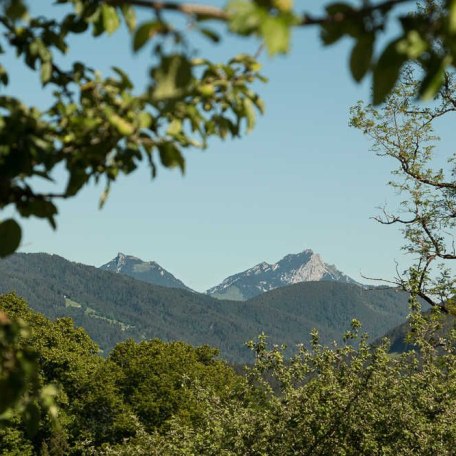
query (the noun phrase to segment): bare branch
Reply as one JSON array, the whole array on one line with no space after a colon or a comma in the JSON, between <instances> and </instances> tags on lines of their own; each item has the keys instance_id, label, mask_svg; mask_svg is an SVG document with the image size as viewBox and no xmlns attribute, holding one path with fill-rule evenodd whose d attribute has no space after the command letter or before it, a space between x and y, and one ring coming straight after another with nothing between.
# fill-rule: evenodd
<instances>
[{"instance_id":1,"label":"bare branch","mask_svg":"<svg viewBox=\"0 0 456 456\"><path fill-rule=\"evenodd\" d=\"M377 216L371 217L371 219L376 221L381 224L386 225L391 225L396 223L407 224L412 224L417 222L418 218L417 216L412 219L408 220L401 219L399 216L396 216L388 213L384 207L380 209L383 211L383 218L379 216Z\"/></svg>"},{"instance_id":2,"label":"bare branch","mask_svg":"<svg viewBox=\"0 0 456 456\"><path fill-rule=\"evenodd\" d=\"M420 218L420 223L424 231L428 237L434 248L435 254L438 257L443 259L452 260L456 259L456 255L450 254L442 251L441 247L437 241L427 225L426 221L424 218Z\"/></svg>"},{"instance_id":3,"label":"bare branch","mask_svg":"<svg viewBox=\"0 0 456 456\"><path fill-rule=\"evenodd\" d=\"M361 277L366 280L379 282L386 283L393 285L394 285L397 287L402 287L403 282L401 281L393 281L385 279L379 278L370 277L365 275L361 274ZM390 287L384 287L387 288L392 288Z\"/></svg>"},{"instance_id":4,"label":"bare branch","mask_svg":"<svg viewBox=\"0 0 456 456\"><path fill-rule=\"evenodd\" d=\"M446 314L449 314L449 311L444 304L440 304L431 299L429 296L422 291L417 291L417 296L424 300L426 302L431 306L433 307L437 307L443 312Z\"/></svg>"}]
</instances>

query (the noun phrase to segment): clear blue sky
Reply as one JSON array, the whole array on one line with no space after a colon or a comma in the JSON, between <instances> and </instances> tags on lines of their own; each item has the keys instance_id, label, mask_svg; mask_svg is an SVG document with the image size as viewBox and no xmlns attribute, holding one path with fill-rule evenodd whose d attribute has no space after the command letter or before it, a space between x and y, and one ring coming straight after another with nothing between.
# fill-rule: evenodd
<instances>
[{"instance_id":1,"label":"clear blue sky","mask_svg":"<svg viewBox=\"0 0 456 456\"><path fill-rule=\"evenodd\" d=\"M402 236L395 227L381 226L369 218L377 214L376 207L394 199L394 193L387 185L393 163L370 152L368 143L359 132L348 127L349 109L358 99L368 99L368 84L356 85L350 77L347 66L349 47L347 43L326 49L321 46L316 28L294 33L292 54L271 60L263 55L264 72L270 82L259 89L266 102L267 112L259 121L254 132L238 141L212 141L206 151L190 151L187 155L187 173L183 178L179 172L160 169L156 180L151 183L147 168L117 182L104 209L97 210L101 187L86 189L72 200L59 203L58 229L55 233L44 221L21 221L25 234L20 251L55 253L74 261L98 266L112 259L119 251L157 262L195 290L204 290L228 276L262 261L275 262L285 255L310 248L322 255L323 259L357 280L362 280L360 274L390 278L394 270L394 259L401 260ZM72 57L86 61L106 72L112 64L125 68L139 84L143 81L151 57L147 51L132 57L129 40L124 32L111 37L95 40L85 36L73 41ZM46 96L23 66L10 57L15 69L10 90L21 93L25 101L45 107ZM215 59L224 60L239 52L255 52L259 44L253 40L228 38L215 47L201 42L201 53ZM311 11L314 4L320 9L322 1L304 2Z\"/></svg>"}]
</instances>

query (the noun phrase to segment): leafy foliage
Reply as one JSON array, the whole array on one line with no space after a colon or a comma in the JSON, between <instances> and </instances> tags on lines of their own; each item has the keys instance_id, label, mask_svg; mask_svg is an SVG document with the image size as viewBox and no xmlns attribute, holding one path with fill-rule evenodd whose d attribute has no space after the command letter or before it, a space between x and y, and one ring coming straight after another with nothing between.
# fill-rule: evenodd
<instances>
[{"instance_id":1,"label":"leafy foliage","mask_svg":"<svg viewBox=\"0 0 456 456\"><path fill-rule=\"evenodd\" d=\"M55 229L56 199L72 197L91 180L106 179L106 186L99 203L104 204L112 182L121 174L131 174L144 159L150 166L153 178L156 174L158 161L166 168L178 167L184 173L183 150L190 147L205 148L209 137L216 136L223 138L240 136L244 122L247 129L253 128L256 110L263 110L262 100L248 87L262 76L258 75L259 66L251 56L240 55L223 64L213 63L205 59L191 58L184 35L162 22L145 23L136 30L133 10L127 6L115 7L102 2L79 1L58 3L72 4L74 10L59 19L43 16L29 17L25 2L14 0L2 4L0 23L7 43L29 68L38 72L43 86L52 88L53 101L47 109L42 111L12 96L0 96L0 135L2 146L0 157L0 209L13 204L21 217L44 217ZM150 83L139 94L125 71L113 66L113 76L106 77L78 60L65 69L57 62L56 53L67 53L70 36L91 30L94 36L113 33L120 25L122 15L134 36L134 48L137 52L156 33L164 39L172 35L179 44L170 52L158 44L155 49L157 65L150 67ZM0 256L5 256L17 250L21 236L19 225L11 218L0 223ZM52 194L34 190L37 178L52 181L52 171L60 165L68 172L66 186ZM2 84L8 84L8 70L2 67Z\"/></svg>"},{"instance_id":2,"label":"leafy foliage","mask_svg":"<svg viewBox=\"0 0 456 456\"><path fill-rule=\"evenodd\" d=\"M21 335L18 340L19 344L27 342L27 346L35 355L38 368L31 371L40 383L52 384L58 391L57 402L59 409L59 428L54 428L39 408L33 422L36 430L32 435L26 432L29 424L28 416L15 413L2 417L0 424L0 450L2 454L88 454L88 447L97 447L107 443L115 444L135 435L142 422L150 432L165 425L170 416L188 417L189 422L197 421L202 412L190 388L183 388L184 383L198 381L223 395L241 385L243 381L231 368L221 361L216 360L217 350L206 347L193 348L183 343L168 344L157 340L138 344L130 340L116 347L108 359L104 359L99 355L97 346L81 328L75 328L71 320L66 317L53 322L28 308L24 301L12 294L0 296L0 309L11 317L12 321L20 319L29 327L30 335L26 340ZM13 391L2 389L2 401L17 401L19 394L24 404L33 404L20 385L33 386L21 370L18 374L11 370L9 375L21 381ZM19 360L24 352L19 345L8 351L2 350L6 357L10 352ZM3 380L8 372L2 369Z\"/></svg>"},{"instance_id":3,"label":"leafy foliage","mask_svg":"<svg viewBox=\"0 0 456 456\"><path fill-rule=\"evenodd\" d=\"M237 137L254 127L256 112L265 110L261 98L251 89L256 81L264 81L256 58L246 55L235 56L226 63L214 63L204 58L196 58L189 34L189 28L214 43L221 40L219 32L205 25L209 19L226 22L230 32L242 36L259 38L271 56L289 52L292 30L297 27L319 26L324 45L331 45L347 37L355 42L348 62L353 76L358 83L371 73L373 80L373 103L382 103L393 88L405 63L409 61L418 62L424 71L418 92L422 98L432 98L443 84L445 70L454 65L456 2L424 0L415 8L395 15L396 6L410 0L384 0L376 4L361 1L359 8L351 3L335 2L325 4L325 14L320 17L307 13L303 15L296 12L292 0L230 0L223 9L204 5L169 2L146 2L106 0L58 0L53 7L67 7L64 13L48 16L30 14L27 0L5 0L0 4L1 52L12 51L34 72L42 86L50 89L51 102L44 110L30 105L18 95L0 96L0 210L12 206L19 216L45 218L56 228L57 200L73 197L89 182L103 180L107 183L100 199L100 207L105 203L112 183L122 174L131 174L144 160L150 166L152 178L156 175L158 161L163 167L185 169L184 151L190 148L205 148L210 137ZM155 62L149 69L150 77L144 88L135 88L127 71L113 66L111 75L105 76L79 59L60 65L59 54L69 54L69 42L74 35L91 33L93 38L114 33L122 26L129 31L134 53L151 46ZM0 257L8 256L20 246L21 229L16 220L0 220ZM52 183L56 167L66 169L66 183L57 183L54 192L43 192L37 184L42 178ZM383 47L382 35L391 19L397 16L400 24L399 35ZM168 17L167 12L178 12L189 17L192 27L182 30ZM155 17L137 25L135 5L151 9ZM0 86L8 85L11 69L0 65ZM381 42L379 53L373 52Z\"/></svg>"},{"instance_id":4,"label":"leafy foliage","mask_svg":"<svg viewBox=\"0 0 456 456\"><path fill-rule=\"evenodd\" d=\"M117 383L123 396L134 411L143 426L148 430L163 426L172 416L179 416L184 422L191 423L197 422L200 416L205 412L191 388L184 387L186 384L197 383L203 388L215 389L222 397L232 394L241 384L239 377L223 362L215 360L218 351L208 346L194 348L182 342L176 342L166 343L157 339L149 341L144 341L138 344L130 340L118 344L109 355L109 360L119 367L121 371L121 378Z\"/></svg>"},{"instance_id":5,"label":"leafy foliage","mask_svg":"<svg viewBox=\"0 0 456 456\"><path fill-rule=\"evenodd\" d=\"M449 455L453 453L456 435L452 417L455 404L456 357L454 351L454 332L437 347L432 337L438 324L438 311L431 320L423 319L419 313L414 315L412 324L415 330L414 342L420 347L420 354L409 352L397 357L389 357L386 339L373 350L367 343L365 335L359 335L359 322L354 320L343 344L329 347L321 345L316 331L312 335L311 349L302 348L292 359L287 361L280 346L269 347L263 335L250 345L256 356L256 364L248 373L247 396L250 400L240 400L235 395L224 399L205 388L197 389L205 413L201 421L189 425L178 417L172 418L165 433L152 435L143 431L119 445L106 447L97 454L112 455L152 454L158 455L199 454L203 455L276 454L284 455L307 454L348 455L372 454L391 455L425 455L430 454Z\"/></svg>"},{"instance_id":6,"label":"leafy foliage","mask_svg":"<svg viewBox=\"0 0 456 456\"><path fill-rule=\"evenodd\" d=\"M394 353L403 353L412 349L413 345L410 341L410 336L412 328L409 320L387 332L384 337L386 337L390 340L391 346L390 352ZM440 321L440 326L437 330L434 336L437 337L448 337L448 335L455 326L455 318L453 315L445 314ZM432 311L430 310L423 313L423 318L427 319L432 318Z\"/></svg>"},{"instance_id":7,"label":"leafy foliage","mask_svg":"<svg viewBox=\"0 0 456 456\"><path fill-rule=\"evenodd\" d=\"M60 319L53 322L30 310L22 300L13 295L3 295L0 300L0 309L15 318L22 318L32 331L27 343L37 355L38 369L37 374L42 382L51 382L58 388L59 428L53 428L44 414L37 415L37 433L32 436L25 432L25 418L16 413L0 423L0 447L3 454L110 455L253 454L320 454L349 455L370 454L453 455L456 436L453 414L456 401L456 330L438 333L442 316L438 307L425 319L419 311L412 314L410 322L412 333L408 342L418 349L390 357L387 338L372 348L367 342L367 334L359 335L360 323L354 319L341 344L322 345L317 331L312 331L309 346L300 345L296 354L290 358L284 355L284 347L268 344L264 335L248 344L255 356L255 364L241 377L224 363L215 359L217 351L206 346L195 348L180 342L166 343L156 340L136 343L130 340L117 345L106 360L96 354L96 346L83 330L75 328L69 319ZM413 307L418 309L418 303L412 300Z\"/></svg>"},{"instance_id":8,"label":"leafy foliage","mask_svg":"<svg viewBox=\"0 0 456 456\"><path fill-rule=\"evenodd\" d=\"M403 74L401 83L389 98L381 109L360 103L352 109L351 125L361 130L371 140L373 150L379 155L393 158L399 167L393 172L394 178L391 184L404 198L398 211L383 209L383 213L377 220L385 224L399 224L402 228L406 242L403 248L413 259L412 265L402 273L398 273L396 284L405 290L423 299L432 306L438 306L448 313L454 312L454 297L456 286L456 280L450 263L456 259L454 236L456 225L456 181L455 154L436 151L439 138L435 135L434 124L441 117L455 112L456 100L454 96L456 85L453 76L444 74L444 83L430 106L421 107L415 101L419 88L416 78L417 69L408 68Z\"/></svg>"}]
</instances>

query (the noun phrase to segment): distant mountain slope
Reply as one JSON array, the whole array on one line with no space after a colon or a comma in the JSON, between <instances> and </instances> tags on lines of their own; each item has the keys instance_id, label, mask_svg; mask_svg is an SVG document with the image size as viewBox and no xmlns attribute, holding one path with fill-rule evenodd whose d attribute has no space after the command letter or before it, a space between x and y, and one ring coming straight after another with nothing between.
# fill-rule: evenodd
<instances>
[{"instance_id":1,"label":"distant mountain slope","mask_svg":"<svg viewBox=\"0 0 456 456\"><path fill-rule=\"evenodd\" d=\"M302 252L297 254L289 254L275 264L261 263L247 270L229 277L225 279L222 283L207 290L207 294L220 299L246 300L265 292L281 287L303 282L318 281L335 281L356 284L357 282L341 272L333 265L329 265L324 263L320 256L308 248Z\"/></svg>"},{"instance_id":2,"label":"distant mountain slope","mask_svg":"<svg viewBox=\"0 0 456 456\"><path fill-rule=\"evenodd\" d=\"M17 254L0 261L0 293L14 291L28 301L32 308L52 318L64 316L72 317L78 325L83 326L97 343L106 351L113 347L116 343L130 337L136 340L158 338L165 340L183 340L196 345L207 343L220 348L228 359L236 359L248 355L247 351L243 346L243 342L256 332L250 330L248 322L239 321L237 316L224 311L231 306L207 296L182 289L168 288L149 284L121 274L114 275L110 272L93 267L70 262L59 256L44 254Z\"/></svg>"},{"instance_id":3,"label":"distant mountain slope","mask_svg":"<svg viewBox=\"0 0 456 456\"><path fill-rule=\"evenodd\" d=\"M244 346L244 342L265 331L273 343L284 343L290 346L307 341L309 331L314 327L320 331L323 342L339 339L348 327L352 318L359 318L374 339L405 320L407 309L406 296L394 290L366 290L354 285L335 282L308 282L277 289L246 302L217 300L205 295L181 289L167 288L144 283L120 274L115 276L111 273L89 266L70 262L56 255L38 254L17 254L0 261L0 293L13 291L27 299L31 307L52 318L63 316L72 317L78 325L82 325L105 351L121 340L131 337L137 340L143 339L160 338L164 340L182 340L195 345L207 344L220 348L223 358L237 362L252 361L250 353Z\"/></svg>"},{"instance_id":4,"label":"distant mountain slope","mask_svg":"<svg viewBox=\"0 0 456 456\"><path fill-rule=\"evenodd\" d=\"M363 326L363 330L369 333L372 339L392 328L396 321L404 322L408 313L408 300L406 294L396 289L367 289L355 285L336 282L322 281L324 282L306 282L279 288L246 301L251 308L261 309L267 313L273 310L287 316L292 322L288 324L295 343L303 342L303 335L300 340L295 339L296 335L308 334L313 327L318 328L323 336L323 341L328 341L327 334L332 334L331 338L340 339L343 332L348 329L353 318L360 320ZM286 330L283 323L277 319L276 323Z\"/></svg>"},{"instance_id":5,"label":"distant mountain slope","mask_svg":"<svg viewBox=\"0 0 456 456\"><path fill-rule=\"evenodd\" d=\"M101 266L100 269L116 273L120 273L151 284L174 288L181 288L191 290L185 284L163 268L160 265L153 261L146 262L134 256L126 255L122 253L118 253L116 257L109 262Z\"/></svg>"},{"instance_id":6,"label":"distant mountain slope","mask_svg":"<svg viewBox=\"0 0 456 456\"><path fill-rule=\"evenodd\" d=\"M410 331L411 330L409 322L404 322L386 332L383 336L389 338L391 342L390 351L394 353L403 353L409 350L413 349L413 345L407 343L406 338ZM451 330L455 329L456 321L456 317L449 314L447 315L442 315L441 327L437 333L443 336L448 335ZM431 311L428 310L424 312L424 316L429 316ZM425 305L423 306L425 309L429 307Z\"/></svg>"}]
</instances>

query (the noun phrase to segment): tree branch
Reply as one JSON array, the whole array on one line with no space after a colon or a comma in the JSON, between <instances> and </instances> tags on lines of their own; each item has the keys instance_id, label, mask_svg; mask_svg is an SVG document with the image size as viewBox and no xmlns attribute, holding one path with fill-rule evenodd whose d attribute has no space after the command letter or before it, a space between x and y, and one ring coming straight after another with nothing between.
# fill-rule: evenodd
<instances>
[{"instance_id":1,"label":"tree branch","mask_svg":"<svg viewBox=\"0 0 456 456\"><path fill-rule=\"evenodd\" d=\"M230 19L229 15L224 9L207 5L188 3L180 3L173 1L135 0L103 0L104 2L114 6L129 5L147 8L157 11L169 11L202 18L226 21ZM367 15L377 11L388 10L400 4L408 3L412 0L386 0L375 5L364 6L346 13L337 13L333 15L317 16L312 16L304 13L299 23L300 26L324 25L322 24L343 22L349 18L354 18Z\"/></svg>"},{"instance_id":2,"label":"tree branch","mask_svg":"<svg viewBox=\"0 0 456 456\"><path fill-rule=\"evenodd\" d=\"M147 8L157 11L170 11L193 16L202 17L210 19L221 20L225 21L229 19L229 15L224 10L220 8L207 5L186 3L181 3L170 1L139 0L138 0L104 0L104 2L114 6L129 5Z\"/></svg>"},{"instance_id":3,"label":"tree branch","mask_svg":"<svg viewBox=\"0 0 456 456\"><path fill-rule=\"evenodd\" d=\"M413 219L406 220L402 219L398 216L394 216L394 215L388 213L384 207L382 208L377 208L382 210L384 219L378 216L371 217L371 220L372 219L384 225L390 225L398 223L405 224L412 224L418 222L418 218L417 214Z\"/></svg>"},{"instance_id":4,"label":"tree branch","mask_svg":"<svg viewBox=\"0 0 456 456\"><path fill-rule=\"evenodd\" d=\"M435 253L435 257L436 256L440 258L450 260L454 260L456 259L456 255L447 253L448 252L443 251L437 240L435 238L433 234L427 225L426 221L423 217L420 221L420 223L424 231L428 237L434 248Z\"/></svg>"}]
</instances>

